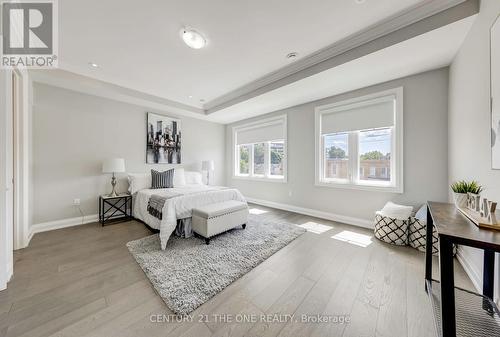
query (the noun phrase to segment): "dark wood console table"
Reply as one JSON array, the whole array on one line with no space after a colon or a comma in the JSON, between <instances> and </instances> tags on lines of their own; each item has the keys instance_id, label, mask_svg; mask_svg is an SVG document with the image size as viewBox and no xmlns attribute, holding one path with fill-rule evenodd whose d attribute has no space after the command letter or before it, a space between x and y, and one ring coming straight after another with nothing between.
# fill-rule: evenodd
<instances>
[{"instance_id":1,"label":"dark wood console table","mask_svg":"<svg viewBox=\"0 0 500 337\"><path fill-rule=\"evenodd\" d=\"M500 252L500 231L480 229L451 204L432 202L428 202L426 240L425 275L426 282L425 287L433 305L434 315L438 336L448 337L463 336L500 336L500 312L493 301L495 252ZM453 248L454 244L468 246L484 250L483 270L483 294L477 294L454 286ZM432 239L433 227L435 227L439 237L439 262L440 282L432 280Z\"/></svg>"}]
</instances>

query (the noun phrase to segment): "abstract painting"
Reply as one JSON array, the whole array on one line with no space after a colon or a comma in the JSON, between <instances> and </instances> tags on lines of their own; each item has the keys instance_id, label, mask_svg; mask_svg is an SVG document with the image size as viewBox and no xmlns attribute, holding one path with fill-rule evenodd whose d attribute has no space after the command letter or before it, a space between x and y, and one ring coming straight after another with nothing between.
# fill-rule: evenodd
<instances>
[{"instance_id":1,"label":"abstract painting","mask_svg":"<svg viewBox=\"0 0 500 337\"><path fill-rule=\"evenodd\" d=\"M147 113L147 137L146 160L146 164L181 164L181 125L180 120L166 116L152 113Z\"/></svg>"}]
</instances>

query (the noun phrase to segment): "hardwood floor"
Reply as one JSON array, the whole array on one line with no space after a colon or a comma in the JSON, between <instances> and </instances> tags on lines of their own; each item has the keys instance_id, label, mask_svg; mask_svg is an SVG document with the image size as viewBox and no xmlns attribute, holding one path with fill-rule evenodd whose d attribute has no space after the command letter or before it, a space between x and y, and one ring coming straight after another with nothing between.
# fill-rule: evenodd
<instances>
[{"instance_id":1,"label":"hardwood floor","mask_svg":"<svg viewBox=\"0 0 500 337\"><path fill-rule=\"evenodd\" d=\"M355 236L348 243L330 237L345 231L372 236L372 231L288 212L251 205L256 209L267 211L257 216L270 220L282 219L297 224L312 222L330 226L330 230L319 234L307 232L200 307L192 315L192 321L173 320L171 314L125 246L126 242L149 235L149 230L141 223L134 221L103 227L96 223L37 234L28 248L15 252L15 271L7 290L0 292L0 336L193 336L374 336L417 337L434 336L431 308L424 290L424 255L412 248L388 246L371 237L371 243L365 247L351 243L357 240ZM456 281L460 286L472 289L472 285L461 267L455 264ZM351 318L349 323L302 322L302 315L309 320L328 317L332 319ZM275 323L268 320L286 317L278 315L294 315L294 320L286 319ZM265 314L270 315L267 322L260 318Z\"/></svg>"}]
</instances>

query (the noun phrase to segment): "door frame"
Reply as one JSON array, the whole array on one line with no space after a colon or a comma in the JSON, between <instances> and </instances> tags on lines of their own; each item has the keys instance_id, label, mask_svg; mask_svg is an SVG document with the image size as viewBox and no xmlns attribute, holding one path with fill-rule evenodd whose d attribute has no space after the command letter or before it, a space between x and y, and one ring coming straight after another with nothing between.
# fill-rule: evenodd
<instances>
[{"instance_id":1,"label":"door frame","mask_svg":"<svg viewBox=\"0 0 500 337\"><path fill-rule=\"evenodd\" d=\"M14 226L0 226L0 290L5 289L13 273L13 250L24 248L28 245L30 237L29 226L31 213L29 209L30 178L31 138L32 92L32 83L29 75L26 70L13 69L15 70L0 70L0 200L0 223L5 224L14 223ZM8 193L14 188L13 204L9 203ZM14 75L16 79L16 98L14 103L13 82Z\"/></svg>"},{"instance_id":2,"label":"door frame","mask_svg":"<svg viewBox=\"0 0 500 337\"><path fill-rule=\"evenodd\" d=\"M0 222L5 225L0 226L0 290L5 289L13 273L13 227L5 224L11 224L12 208L8 202L8 194L12 186L12 181L10 181L9 167L12 167L12 158L11 147L13 126L12 119L13 114L12 101L12 71L8 70L0 70L0 148L0 193Z\"/></svg>"},{"instance_id":3,"label":"door frame","mask_svg":"<svg viewBox=\"0 0 500 337\"><path fill-rule=\"evenodd\" d=\"M14 250L25 248L28 244L31 237L29 231L30 210L29 205L30 179L30 171L29 169L31 153L31 132L30 128L31 118L32 85L27 70L13 70L17 82L16 91L16 110L15 117L13 121L14 135L14 163L10 163L14 166L14 206L15 204L13 243Z\"/></svg>"}]
</instances>

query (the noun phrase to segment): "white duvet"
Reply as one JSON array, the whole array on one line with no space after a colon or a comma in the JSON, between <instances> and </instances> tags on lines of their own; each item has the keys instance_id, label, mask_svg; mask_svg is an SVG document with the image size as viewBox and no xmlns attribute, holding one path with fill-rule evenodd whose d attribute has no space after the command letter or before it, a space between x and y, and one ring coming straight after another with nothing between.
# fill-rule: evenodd
<instances>
[{"instance_id":1,"label":"white duvet","mask_svg":"<svg viewBox=\"0 0 500 337\"><path fill-rule=\"evenodd\" d=\"M165 249L168 239L176 227L178 219L190 218L192 215L192 209L201 206L209 204L231 200L246 202L242 194L236 189L216 186L198 185L188 185L190 184L181 187L162 189L144 189L137 192L134 203L134 216L147 224L153 228L161 230L159 235L162 249ZM166 200L165 204L162 210L163 215L161 221L150 214L147 209L149 198L154 194L168 197L172 196L172 198Z\"/></svg>"}]
</instances>

